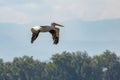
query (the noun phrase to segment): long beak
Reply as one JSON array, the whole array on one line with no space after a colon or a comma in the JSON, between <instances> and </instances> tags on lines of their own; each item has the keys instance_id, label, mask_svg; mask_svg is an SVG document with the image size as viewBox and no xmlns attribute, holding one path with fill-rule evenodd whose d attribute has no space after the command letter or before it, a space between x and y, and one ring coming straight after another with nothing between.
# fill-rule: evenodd
<instances>
[{"instance_id":1,"label":"long beak","mask_svg":"<svg viewBox=\"0 0 120 80\"><path fill-rule=\"evenodd\" d=\"M59 24L56 23L56 26L65 27L63 25Z\"/></svg>"}]
</instances>

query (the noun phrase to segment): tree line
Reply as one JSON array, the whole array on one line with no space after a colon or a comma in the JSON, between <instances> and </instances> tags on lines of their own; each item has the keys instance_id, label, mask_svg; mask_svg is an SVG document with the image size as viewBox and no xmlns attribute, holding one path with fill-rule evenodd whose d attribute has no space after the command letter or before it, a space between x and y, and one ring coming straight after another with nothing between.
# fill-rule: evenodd
<instances>
[{"instance_id":1,"label":"tree line","mask_svg":"<svg viewBox=\"0 0 120 80\"><path fill-rule=\"evenodd\" d=\"M38 60L34 60L33 57L26 56L20 57L15 57L13 60L13 61L4 62L3 59L0 59L0 80L120 80L120 57L115 54L115 53L108 50L107 50L103 52L104 53L100 55L96 55L92 57L88 55L89 54L85 51L86 52L79 52L81 51L75 52L67 52L65 51L59 54L57 54L53 55L49 61L50 62L42 62Z\"/></svg>"}]
</instances>

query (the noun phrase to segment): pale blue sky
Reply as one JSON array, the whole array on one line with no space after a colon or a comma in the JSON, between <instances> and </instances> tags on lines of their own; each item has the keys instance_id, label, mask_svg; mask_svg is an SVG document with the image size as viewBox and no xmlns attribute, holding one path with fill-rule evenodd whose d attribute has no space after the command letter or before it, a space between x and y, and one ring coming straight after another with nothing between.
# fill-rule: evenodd
<instances>
[{"instance_id":1,"label":"pale blue sky","mask_svg":"<svg viewBox=\"0 0 120 80\"><path fill-rule=\"evenodd\" d=\"M0 41L0 58L2 58L6 61L11 60L15 57L23 56L25 55L32 56L36 59L43 60L49 60L49 59L52 55L56 53L60 53L64 51L72 52L81 51L87 51L90 56L97 55L101 54L101 53L107 49L108 49L115 52L119 55L120 55L120 35L119 37L120 31L120 1L118 0L65 0L33 0L16 0L18 1L12 0L1 0L0 3L0 36L1 36ZM61 29L60 36L60 41L58 45L53 45L52 39L50 34L48 33L40 33L39 37L38 38L35 42L34 44L30 44L31 34L30 29L32 26L41 25L49 25L49 24L54 21L64 25L66 27L62 28L59 29Z\"/></svg>"}]
</instances>

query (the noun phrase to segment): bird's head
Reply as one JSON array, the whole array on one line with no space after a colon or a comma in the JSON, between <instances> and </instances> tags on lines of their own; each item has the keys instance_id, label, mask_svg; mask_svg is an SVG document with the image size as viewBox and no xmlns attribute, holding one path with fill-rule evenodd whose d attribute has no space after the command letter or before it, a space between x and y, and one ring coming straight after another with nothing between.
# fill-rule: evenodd
<instances>
[{"instance_id":1,"label":"bird's head","mask_svg":"<svg viewBox=\"0 0 120 80\"><path fill-rule=\"evenodd\" d=\"M54 22L50 24L55 27L56 26L65 27L62 25Z\"/></svg>"}]
</instances>

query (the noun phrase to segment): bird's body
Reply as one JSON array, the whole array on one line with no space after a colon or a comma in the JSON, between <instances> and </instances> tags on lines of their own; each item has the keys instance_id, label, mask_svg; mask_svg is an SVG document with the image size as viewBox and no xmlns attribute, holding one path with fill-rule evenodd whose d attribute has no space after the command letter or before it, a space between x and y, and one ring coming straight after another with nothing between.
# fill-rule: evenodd
<instances>
[{"instance_id":1,"label":"bird's body","mask_svg":"<svg viewBox=\"0 0 120 80\"><path fill-rule=\"evenodd\" d=\"M40 30L42 32L47 32L55 28L56 27L45 25L47 26L35 26L31 28L34 29L36 31Z\"/></svg>"},{"instance_id":2,"label":"bird's body","mask_svg":"<svg viewBox=\"0 0 120 80\"><path fill-rule=\"evenodd\" d=\"M51 23L51 26L35 26L31 28L32 35L31 42L32 43L35 41L38 36L40 32L50 32L54 41L54 44L57 44L59 41L59 28L54 27L57 25L57 26L61 26L64 27L62 25L55 23Z\"/></svg>"}]
</instances>

